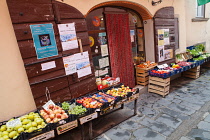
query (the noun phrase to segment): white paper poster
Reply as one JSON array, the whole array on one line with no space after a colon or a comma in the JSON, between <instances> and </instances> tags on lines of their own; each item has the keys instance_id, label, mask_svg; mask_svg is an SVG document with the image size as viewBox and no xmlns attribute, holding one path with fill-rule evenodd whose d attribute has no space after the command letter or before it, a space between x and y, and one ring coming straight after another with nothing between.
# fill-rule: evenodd
<instances>
[{"instance_id":1,"label":"white paper poster","mask_svg":"<svg viewBox=\"0 0 210 140\"><path fill-rule=\"evenodd\" d=\"M169 29L164 29L164 45L170 45L169 36Z\"/></svg>"},{"instance_id":2,"label":"white paper poster","mask_svg":"<svg viewBox=\"0 0 210 140\"><path fill-rule=\"evenodd\" d=\"M43 71L57 67L56 66L55 61L50 61L52 62L42 63L41 65L42 69L41 70Z\"/></svg>"},{"instance_id":3,"label":"white paper poster","mask_svg":"<svg viewBox=\"0 0 210 140\"><path fill-rule=\"evenodd\" d=\"M103 70L96 70L95 73L96 78L97 77L102 76L108 74L108 70L110 69L106 68Z\"/></svg>"},{"instance_id":4,"label":"white paper poster","mask_svg":"<svg viewBox=\"0 0 210 140\"><path fill-rule=\"evenodd\" d=\"M165 60L164 53L165 55L164 50L164 46L158 46L158 50L159 62L161 62Z\"/></svg>"},{"instance_id":5,"label":"white paper poster","mask_svg":"<svg viewBox=\"0 0 210 140\"><path fill-rule=\"evenodd\" d=\"M75 59L76 69L78 74L78 78L80 78L84 76L88 75L92 73L91 70L89 58L89 55L87 51L86 52L74 54Z\"/></svg>"},{"instance_id":6,"label":"white paper poster","mask_svg":"<svg viewBox=\"0 0 210 140\"><path fill-rule=\"evenodd\" d=\"M70 55L72 56L63 57L63 61L66 74L66 75L70 75L71 74L76 73L76 68L75 59L74 55Z\"/></svg>"},{"instance_id":7,"label":"white paper poster","mask_svg":"<svg viewBox=\"0 0 210 140\"><path fill-rule=\"evenodd\" d=\"M69 50L72 49L78 48L78 44L77 39L75 28L75 23L70 23L66 24L58 24L59 34L60 32L60 38L62 46L63 51Z\"/></svg>"},{"instance_id":8,"label":"white paper poster","mask_svg":"<svg viewBox=\"0 0 210 140\"><path fill-rule=\"evenodd\" d=\"M109 55L108 52L108 48L107 44L105 45L101 45L101 53L102 57L105 56Z\"/></svg>"},{"instance_id":9,"label":"white paper poster","mask_svg":"<svg viewBox=\"0 0 210 140\"><path fill-rule=\"evenodd\" d=\"M103 58L99 59L99 67L102 68L109 66L109 61L108 57Z\"/></svg>"},{"instance_id":10,"label":"white paper poster","mask_svg":"<svg viewBox=\"0 0 210 140\"><path fill-rule=\"evenodd\" d=\"M164 30L162 29L158 29L158 46L160 46L164 45Z\"/></svg>"}]
</instances>

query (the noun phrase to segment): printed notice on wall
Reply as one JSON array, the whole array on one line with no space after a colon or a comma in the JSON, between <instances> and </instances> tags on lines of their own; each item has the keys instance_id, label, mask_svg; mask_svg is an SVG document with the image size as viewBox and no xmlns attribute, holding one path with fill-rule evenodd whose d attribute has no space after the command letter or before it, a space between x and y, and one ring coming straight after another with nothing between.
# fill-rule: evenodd
<instances>
[{"instance_id":1,"label":"printed notice on wall","mask_svg":"<svg viewBox=\"0 0 210 140\"><path fill-rule=\"evenodd\" d=\"M110 58L107 57L99 59L99 67L102 68L109 66L109 59Z\"/></svg>"},{"instance_id":2,"label":"printed notice on wall","mask_svg":"<svg viewBox=\"0 0 210 140\"><path fill-rule=\"evenodd\" d=\"M172 59L173 57L173 49L168 49L164 51L165 60Z\"/></svg>"},{"instance_id":3,"label":"printed notice on wall","mask_svg":"<svg viewBox=\"0 0 210 140\"><path fill-rule=\"evenodd\" d=\"M164 51L164 46L158 46L158 50L159 62L161 62L165 60Z\"/></svg>"},{"instance_id":4,"label":"printed notice on wall","mask_svg":"<svg viewBox=\"0 0 210 140\"><path fill-rule=\"evenodd\" d=\"M66 75L70 75L71 74L76 73L76 68L75 59L74 55L70 55L72 56L63 57L63 61L66 74Z\"/></svg>"},{"instance_id":5,"label":"printed notice on wall","mask_svg":"<svg viewBox=\"0 0 210 140\"><path fill-rule=\"evenodd\" d=\"M130 32L131 42L134 42L134 38L135 34L134 30L130 30Z\"/></svg>"},{"instance_id":6,"label":"printed notice on wall","mask_svg":"<svg viewBox=\"0 0 210 140\"><path fill-rule=\"evenodd\" d=\"M58 26L60 37L61 42L63 51L69 50L72 49L78 48L78 44L77 39L75 28L75 23L69 23L67 24L58 24Z\"/></svg>"},{"instance_id":7,"label":"printed notice on wall","mask_svg":"<svg viewBox=\"0 0 210 140\"><path fill-rule=\"evenodd\" d=\"M30 25L31 30L33 39L36 52L37 56L37 59L41 59L58 55L58 52L56 43L54 33L53 24L37 24L35 25Z\"/></svg>"},{"instance_id":8,"label":"printed notice on wall","mask_svg":"<svg viewBox=\"0 0 210 140\"><path fill-rule=\"evenodd\" d=\"M158 32L158 46L160 46L164 45L164 30L163 29L159 29Z\"/></svg>"},{"instance_id":9,"label":"printed notice on wall","mask_svg":"<svg viewBox=\"0 0 210 140\"><path fill-rule=\"evenodd\" d=\"M78 76L78 78L88 75L92 73L91 70L90 64L88 51L86 51L86 52L74 54L76 67L77 72Z\"/></svg>"},{"instance_id":10,"label":"printed notice on wall","mask_svg":"<svg viewBox=\"0 0 210 140\"><path fill-rule=\"evenodd\" d=\"M107 44L105 45L101 45L101 53L102 57L105 56L109 55L108 52L108 48Z\"/></svg>"},{"instance_id":11,"label":"printed notice on wall","mask_svg":"<svg viewBox=\"0 0 210 140\"><path fill-rule=\"evenodd\" d=\"M50 61L52 62L42 63L41 65L42 69L41 70L43 71L57 67L56 66L55 61Z\"/></svg>"},{"instance_id":12,"label":"printed notice on wall","mask_svg":"<svg viewBox=\"0 0 210 140\"><path fill-rule=\"evenodd\" d=\"M169 29L164 29L164 45L170 45L169 34Z\"/></svg>"}]
</instances>

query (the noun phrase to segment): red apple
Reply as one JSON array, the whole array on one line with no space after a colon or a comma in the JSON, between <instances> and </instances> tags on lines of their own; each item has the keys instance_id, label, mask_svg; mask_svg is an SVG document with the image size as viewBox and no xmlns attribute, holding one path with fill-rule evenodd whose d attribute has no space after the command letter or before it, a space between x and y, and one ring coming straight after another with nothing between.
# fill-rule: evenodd
<instances>
[{"instance_id":1,"label":"red apple","mask_svg":"<svg viewBox=\"0 0 210 140\"><path fill-rule=\"evenodd\" d=\"M46 115L42 117L46 120L48 117L49 119L49 115L46 114Z\"/></svg>"},{"instance_id":2,"label":"red apple","mask_svg":"<svg viewBox=\"0 0 210 140\"><path fill-rule=\"evenodd\" d=\"M48 108L53 110L54 106L55 105L51 104L48 106Z\"/></svg>"},{"instance_id":3,"label":"red apple","mask_svg":"<svg viewBox=\"0 0 210 140\"><path fill-rule=\"evenodd\" d=\"M50 114L50 118L53 119L55 118L55 114Z\"/></svg>"},{"instance_id":4,"label":"red apple","mask_svg":"<svg viewBox=\"0 0 210 140\"><path fill-rule=\"evenodd\" d=\"M57 118L61 118L61 114L56 114L56 116Z\"/></svg>"},{"instance_id":5,"label":"red apple","mask_svg":"<svg viewBox=\"0 0 210 140\"><path fill-rule=\"evenodd\" d=\"M53 120L54 123L58 122L58 120L59 119L55 118Z\"/></svg>"},{"instance_id":6,"label":"red apple","mask_svg":"<svg viewBox=\"0 0 210 140\"><path fill-rule=\"evenodd\" d=\"M64 109L63 111L62 109L61 114L65 113Z\"/></svg>"},{"instance_id":7,"label":"red apple","mask_svg":"<svg viewBox=\"0 0 210 140\"><path fill-rule=\"evenodd\" d=\"M52 120L49 118L47 118L46 121L48 123Z\"/></svg>"}]
</instances>

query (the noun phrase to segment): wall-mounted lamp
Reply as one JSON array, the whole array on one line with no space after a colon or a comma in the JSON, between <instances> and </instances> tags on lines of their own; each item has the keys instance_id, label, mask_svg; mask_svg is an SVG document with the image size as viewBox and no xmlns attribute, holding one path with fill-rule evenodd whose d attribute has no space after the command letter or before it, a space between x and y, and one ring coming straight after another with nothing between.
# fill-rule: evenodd
<instances>
[{"instance_id":1,"label":"wall-mounted lamp","mask_svg":"<svg viewBox=\"0 0 210 140\"><path fill-rule=\"evenodd\" d=\"M163 1L161 0L155 2L152 0L152 6L156 6L156 5L161 3Z\"/></svg>"}]
</instances>

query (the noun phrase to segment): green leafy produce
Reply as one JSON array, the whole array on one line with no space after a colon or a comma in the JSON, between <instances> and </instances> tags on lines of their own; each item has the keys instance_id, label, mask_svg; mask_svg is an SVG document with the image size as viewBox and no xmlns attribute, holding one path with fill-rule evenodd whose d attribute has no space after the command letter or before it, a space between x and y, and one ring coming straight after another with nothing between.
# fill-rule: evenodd
<instances>
[{"instance_id":1,"label":"green leafy produce","mask_svg":"<svg viewBox=\"0 0 210 140\"><path fill-rule=\"evenodd\" d=\"M187 53L188 51L191 55L196 56L200 55L200 54L197 50L193 49L191 50L187 49Z\"/></svg>"},{"instance_id":2,"label":"green leafy produce","mask_svg":"<svg viewBox=\"0 0 210 140\"><path fill-rule=\"evenodd\" d=\"M198 44L200 45L196 45L195 48L201 55L204 51L205 49L205 48L204 44Z\"/></svg>"},{"instance_id":3,"label":"green leafy produce","mask_svg":"<svg viewBox=\"0 0 210 140\"><path fill-rule=\"evenodd\" d=\"M193 58L193 60L198 61L205 59L201 56L197 58Z\"/></svg>"},{"instance_id":4,"label":"green leafy produce","mask_svg":"<svg viewBox=\"0 0 210 140\"><path fill-rule=\"evenodd\" d=\"M70 105L68 104L70 103L64 102L62 104L62 109L65 110L69 110Z\"/></svg>"},{"instance_id":5,"label":"green leafy produce","mask_svg":"<svg viewBox=\"0 0 210 140\"><path fill-rule=\"evenodd\" d=\"M69 114L80 115L84 114L87 110L86 108L85 108L81 105L77 105L74 103L75 104L71 104L69 108L69 112L68 110Z\"/></svg>"}]
</instances>

